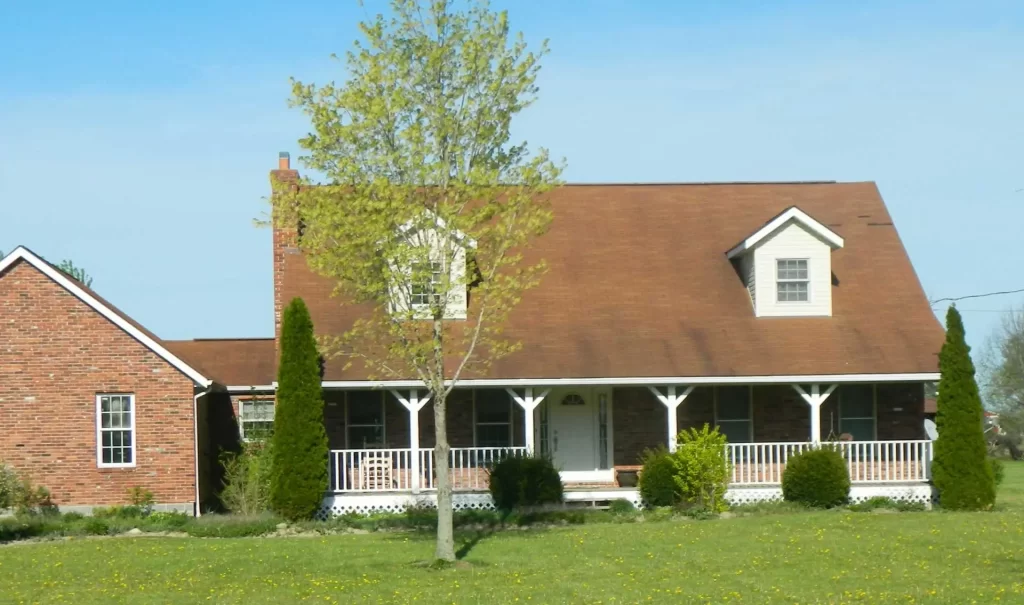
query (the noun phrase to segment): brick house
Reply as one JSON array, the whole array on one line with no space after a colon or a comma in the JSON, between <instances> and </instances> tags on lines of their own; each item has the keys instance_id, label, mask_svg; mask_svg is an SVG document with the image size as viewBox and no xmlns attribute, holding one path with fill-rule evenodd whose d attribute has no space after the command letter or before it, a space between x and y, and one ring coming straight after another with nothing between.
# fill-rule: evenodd
<instances>
[{"instance_id":1,"label":"brick house","mask_svg":"<svg viewBox=\"0 0 1024 605\"><path fill-rule=\"evenodd\" d=\"M192 512L197 498L197 432L196 399L213 386L213 381L167 348L165 343L92 291L27 249L20 247L0 260L0 449L0 459L50 489L54 501L66 509L125 503L127 490L138 485L152 491L161 507Z\"/></svg>"},{"instance_id":2,"label":"brick house","mask_svg":"<svg viewBox=\"0 0 1024 605\"><path fill-rule=\"evenodd\" d=\"M522 350L494 365L486 375L467 376L449 398L450 466L457 487L457 507L489 506L484 468L491 460L522 450L552 456L568 486L566 500L638 499L630 481L644 449L661 445L674 448L677 430L709 423L728 435L733 474L729 497L736 502L775 497L788 455L842 435L857 500L879 494L927 501L931 445L924 432L925 384L938 380L937 355L944 336L874 183L807 182L695 184L567 185L550 194L555 223L527 254L547 260L551 270L512 314L505 332L523 343ZM362 365L335 358L326 363L323 381L331 483L324 512L396 510L433 496L433 415L429 398L413 380L371 381ZM162 355L124 339L164 371L145 374L147 383L159 377L180 390L175 421L192 421L193 397L202 390L195 432L177 433L184 442L198 434L194 473L173 480L152 469L154 481L199 488L202 501L217 491L216 453L253 429L272 426L276 339L168 341L162 344L170 357L191 365L192 377ZM332 283L310 271L297 244L297 227L274 229L272 266L276 333L284 304L296 296L305 299L319 335L339 335L367 310L332 297ZM114 483L84 448L95 445L95 421L80 411L82 473L87 485L66 494L69 502L98 492L101 482ZM0 267L0 301L22 301L26 268L6 260ZM144 387L113 383L82 388L79 399ZM272 179L296 179L284 153ZM34 310L33 321L55 323L61 315ZM139 424L139 471L149 445ZM38 384L47 368L20 368ZM14 418L23 423L29 406L19 398ZM32 421L25 430L41 434L52 424ZM139 423L149 402L138 392ZM16 359L37 358L27 343ZM0 458L15 450L4 437ZM57 444L36 450L56 457ZM184 497L170 488L160 499ZM11 387L0 386L5 402Z\"/></svg>"}]
</instances>

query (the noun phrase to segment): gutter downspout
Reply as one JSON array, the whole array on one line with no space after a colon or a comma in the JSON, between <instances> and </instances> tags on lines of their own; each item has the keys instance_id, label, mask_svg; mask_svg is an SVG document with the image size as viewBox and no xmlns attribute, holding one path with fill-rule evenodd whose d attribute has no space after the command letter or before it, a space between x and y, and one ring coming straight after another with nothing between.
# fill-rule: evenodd
<instances>
[{"instance_id":1,"label":"gutter downspout","mask_svg":"<svg viewBox=\"0 0 1024 605\"><path fill-rule=\"evenodd\" d=\"M198 423L198 400L207 395L213 390L213 386L211 382L205 390L194 395L193 400L193 433L194 437L193 441L194 469L195 500L194 507L194 517L201 517L200 496L199 463L199 446Z\"/></svg>"}]
</instances>

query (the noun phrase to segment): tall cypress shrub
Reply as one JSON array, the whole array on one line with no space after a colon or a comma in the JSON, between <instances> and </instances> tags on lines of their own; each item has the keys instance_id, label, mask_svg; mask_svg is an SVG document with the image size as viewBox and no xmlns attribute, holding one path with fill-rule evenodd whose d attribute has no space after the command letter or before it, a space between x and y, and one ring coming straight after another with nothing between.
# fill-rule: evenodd
<instances>
[{"instance_id":1,"label":"tall cypress shrub","mask_svg":"<svg viewBox=\"0 0 1024 605\"><path fill-rule=\"evenodd\" d=\"M938 438L935 444L934 460L932 468L934 485L939 489L940 502L943 508L959 510L979 510L991 508L995 499L995 486L993 473L987 459L987 450L983 430L983 411L973 365L965 339L965 332L961 316L952 305L947 314L946 340L940 352L939 361L941 376L938 389L937 410L937 422Z\"/></svg>"},{"instance_id":2,"label":"tall cypress shrub","mask_svg":"<svg viewBox=\"0 0 1024 605\"><path fill-rule=\"evenodd\" d=\"M280 354L273 440L273 462L270 499L272 510L287 519L296 520L311 518L319 509L328 486L328 446L324 424L320 361L309 311L301 298L294 298L284 311L280 337Z\"/></svg>"}]
</instances>

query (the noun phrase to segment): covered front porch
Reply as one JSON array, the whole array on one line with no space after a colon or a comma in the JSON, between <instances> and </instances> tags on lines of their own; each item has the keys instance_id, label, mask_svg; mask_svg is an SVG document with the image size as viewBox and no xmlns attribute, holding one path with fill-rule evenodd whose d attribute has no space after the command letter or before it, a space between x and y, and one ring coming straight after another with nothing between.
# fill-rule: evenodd
<instances>
[{"instance_id":1,"label":"covered front porch","mask_svg":"<svg viewBox=\"0 0 1024 605\"><path fill-rule=\"evenodd\" d=\"M487 507L487 467L504 457L532 452L551 457L561 473L567 489L566 499L597 502L620 498L638 501L634 480L644 450L659 446L675 449L675 435L684 428L713 424L728 437L727 456L732 466L730 496L735 502L766 499L779 496L782 474L789 456L827 441L837 441L847 462L855 494L870 488L870 495L901 495L892 489L914 492L913 499L931 497L928 485L932 445L924 433L924 383L891 382L675 385L550 385L454 389L448 399L447 422L451 450L447 461L457 498L472 508ZM432 500L435 488L434 409L426 391L407 389L342 389L325 391L325 419L330 442L330 508L335 511L362 510L372 501Z\"/></svg>"}]
</instances>

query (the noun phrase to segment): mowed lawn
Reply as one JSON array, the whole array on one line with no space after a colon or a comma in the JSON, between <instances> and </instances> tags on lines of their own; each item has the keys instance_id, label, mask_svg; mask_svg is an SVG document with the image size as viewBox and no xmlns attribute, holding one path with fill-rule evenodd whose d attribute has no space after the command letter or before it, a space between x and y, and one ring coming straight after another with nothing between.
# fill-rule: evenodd
<instances>
[{"instance_id":1,"label":"mowed lawn","mask_svg":"<svg viewBox=\"0 0 1024 605\"><path fill-rule=\"evenodd\" d=\"M712 520L590 525L541 531L511 531L485 537L469 551L463 567L436 572L420 565L433 553L430 539L410 534L343 535L319 538L215 539L173 538L126 538L86 539L0 547L0 602L7 603L558 603L1024 603L1024 464L1010 464L998 511L986 513L873 513L819 512Z\"/></svg>"}]
</instances>

